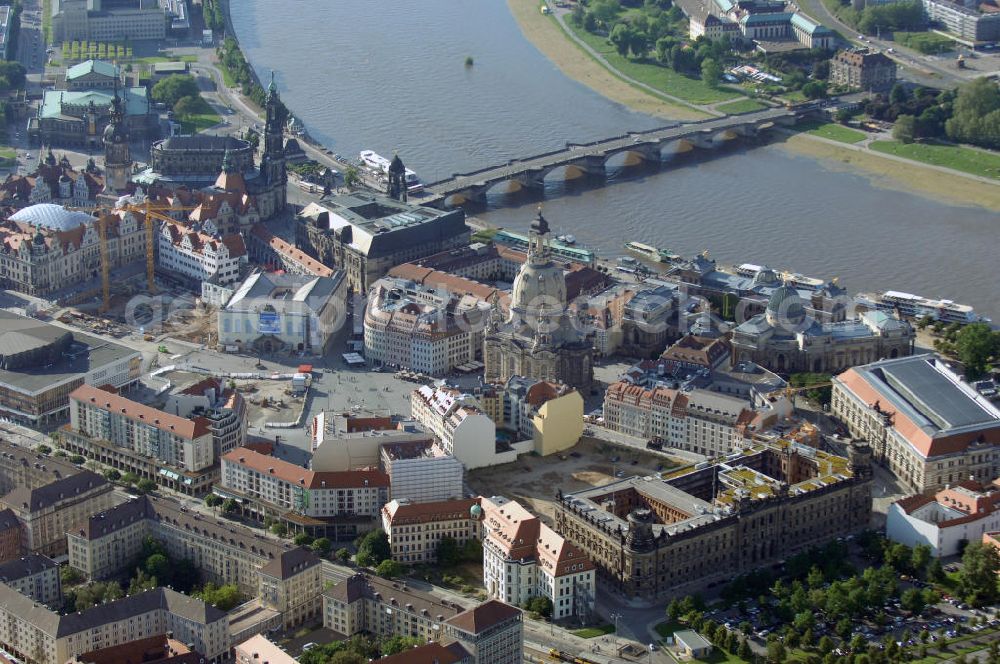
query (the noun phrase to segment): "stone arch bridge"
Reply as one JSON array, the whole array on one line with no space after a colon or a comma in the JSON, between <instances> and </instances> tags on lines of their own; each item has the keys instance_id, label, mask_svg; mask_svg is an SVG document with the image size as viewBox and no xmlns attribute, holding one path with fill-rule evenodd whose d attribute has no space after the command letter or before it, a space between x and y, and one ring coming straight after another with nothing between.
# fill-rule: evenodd
<instances>
[{"instance_id":1,"label":"stone arch bridge","mask_svg":"<svg viewBox=\"0 0 1000 664\"><path fill-rule=\"evenodd\" d=\"M806 108L771 108L756 112L684 124L679 123L641 132L633 132L585 144L567 143L565 148L464 174L455 174L451 177L424 185L428 196L419 201L423 206L442 207L485 202L487 192L498 184L506 182L514 189L543 189L546 176L558 169L564 169L567 181L583 176L604 177L609 159L622 154L628 166L642 162L660 163L676 155L699 149L710 150L740 138L755 137L777 126L792 126L803 115L813 110L811 106Z\"/></svg>"}]
</instances>

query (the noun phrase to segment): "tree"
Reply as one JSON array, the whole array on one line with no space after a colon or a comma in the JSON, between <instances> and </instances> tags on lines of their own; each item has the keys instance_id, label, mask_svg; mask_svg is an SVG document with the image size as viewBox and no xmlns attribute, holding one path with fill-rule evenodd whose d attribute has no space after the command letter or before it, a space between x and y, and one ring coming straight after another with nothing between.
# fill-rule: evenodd
<instances>
[{"instance_id":1,"label":"tree","mask_svg":"<svg viewBox=\"0 0 1000 664\"><path fill-rule=\"evenodd\" d=\"M150 493L156 489L156 485L155 481L147 478L143 478L138 481L135 486L138 491L142 493Z\"/></svg>"},{"instance_id":2,"label":"tree","mask_svg":"<svg viewBox=\"0 0 1000 664\"><path fill-rule=\"evenodd\" d=\"M717 87L722 75L722 67L714 58L705 58L701 64L701 79L707 84L713 87Z\"/></svg>"},{"instance_id":3,"label":"tree","mask_svg":"<svg viewBox=\"0 0 1000 664\"><path fill-rule=\"evenodd\" d=\"M402 636L394 636L385 640L380 643L380 649L383 656L387 656L399 653L417 646L423 645L424 641L416 637Z\"/></svg>"},{"instance_id":4,"label":"tree","mask_svg":"<svg viewBox=\"0 0 1000 664\"><path fill-rule=\"evenodd\" d=\"M121 473L117 470L112 468L105 471L104 474L105 478L110 482L116 482L121 479Z\"/></svg>"},{"instance_id":5,"label":"tree","mask_svg":"<svg viewBox=\"0 0 1000 664\"><path fill-rule=\"evenodd\" d=\"M356 166L349 166L345 169L343 177L345 186L352 188L356 186L360 183L360 175Z\"/></svg>"},{"instance_id":6,"label":"tree","mask_svg":"<svg viewBox=\"0 0 1000 664\"><path fill-rule=\"evenodd\" d=\"M206 101L199 96L186 96L179 99L172 107L176 115L183 116L206 113L212 110Z\"/></svg>"},{"instance_id":7,"label":"tree","mask_svg":"<svg viewBox=\"0 0 1000 664\"><path fill-rule=\"evenodd\" d=\"M379 563L375 569L377 575L389 579L393 578L402 574L404 570L403 565L390 559L385 559Z\"/></svg>"},{"instance_id":8,"label":"tree","mask_svg":"<svg viewBox=\"0 0 1000 664\"><path fill-rule=\"evenodd\" d=\"M230 514L234 513L239 510L239 503L235 499L231 498L226 498L222 503L222 510L224 514Z\"/></svg>"},{"instance_id":9,"label":"tree","mask_svg":"<svg viewBox=\"0 0 1000 664\"><path fill-rule=\"evenodd\" d=\"M82 465L85 461L85 457L78 454L74 454L69 457L69 461L74 464L78 465Z\"/></svg>"},{"instance_id":10,"label":"tree","mask_svg":"<svg viewBox=\"0 0 1000 664\"><path fill-rule=\"evenodd\" d=\"M923 593L919 588L912 587L905 590L901 595L900 602L902 608L915 614L922 612L925 607Z\"/></svg>"},{"instance_id":11,"label":"tree","mask_svg":"<svg viewBox=\"0 0 1000 664\"><path fill-rule=\"evenodd\" d=\"M994 547L978 542L970 542L966 547L962 557L962 567L959 573L959 586L965 601L974 606L981 606L994 600L997 595L997 574L1000 569L1000 557Z\"/></svg>"},{"instance_id":12,"label":"tree","mask_svg":"<svg viewBox=\"0 0 1000 664\"><path fill-rule=\"evenodd\" d=\"M812 647L814 642L814 634L812 629L808 629L804 631L800 640L800 644L802 648L807 649Z\"/></svg>"},{"instance_id":13,"label":"tree","mask_svg":"<svg viewBox=\"0 0 1000 664\"><path fill-rule=\"evenodd\" d=\"M913 548L910 563L910 567L913 573L923 577L926 573L928 565L932 557L930 546L925 544L918 544Z\"/></svg>"},{"instance_id":14,"label":"tree","mask_svg":"<svg viewBox=\"0 0 1000 664\"><path fill-rule=\"evenodd\" d=\"M889 95L889 103L895 105L904 105L910 98L909 94L905 86L901 83L896 83L892 88Z\"/></svg>"},{"instance_id":15,"label":"tree","mask_svg":"<svg viewBox=\"0 0 1000 664\"><path fill-rule=\"evenodd\" d=\"M349 561L351 557L351 551L345 547L342 547L337 550L335 555L338 560L345 563Z\"/></svg>"},{"instance_id":16,"label":"tree","mask_svg":"<svg viewBox=\"0 0 1000 664\"><path fill-rule=\"evenodd\" d=\"M332 550L332 543L330 539L326 537L322 537L314 540L311 545L314 552L321 556L325 556Z\"/></svg>"},{"instance_id":17,"label":"tree","mask_svg":"<svg viewBox=\"0 0 1000 664\"><path fill-rule=\"evenodd\" d=\"M217 586L210 582L205 584L202 590L195 594L196 597L222 611L228 611L241 603L242 597L239 592L238 587L234 584L225 584L221 586Z\"/></svg>"},{"instance_id":18,"label":"tree","mask_svg":"<svg viewBox=\"0 0 1000 664\"><path fill-rule=\"evenodd\" d=\"M84 575L76 569L68 565L65 565L60 568L60 580L63 586L67 586L74 585L84 580Z\"/></svg>"},{"instance_id":19,"label":"tree","mask_svg":"<svg viewBox=\"0 0 1000 664\"><path fill-rule=\"evenodd\" d=\"M356 559L359 565L367 567L372 567L391 557L391 552L388 541L387 535L381 530L373 530L361 537L358 544L357 549Z\"/></svg>"},{"instance_id":20,"label":"tree","mask_svg":"<svg viewBox=\"0 0 1000 664\"><path fill-rule=\"evenodd\" d=\"M280 537L284 537L287 533L287 527L284 523L280 522L274 522L270 527L271 532L276 535Z\"/></svg>"},{"instance_id":21,"label":"tree","mask_svg":"<svg viewBox=\"0 0 1000 664\"><path fill-rule=\"evenodd\" d=\"M739 644L738 650L736 654L741 659L745 661L751 661L753 654L748 642L746 638L741 638Z\"/></svg>"},{"instance_id":22,"label":"tree","mask_svg":"<svg viewBox=\"0 0 1000 664\"><path fill-rule=\"evenodd\" d=\"M135 574L130 581L128 591L129 595L153 589L157 586L158 582L156 578L150 575L142 569L137 569Z\"/></svg>"},{"instance_id":23,"label":"tree","mask_svg":"<svg viewBox=\"0 0 1000 664\"><path fill-rule=\"evenodd\" d=\"M460 561L460 555L456 540L447 536L443 536L439 541L437 547L437 560L440 566L445 567L452 567Z\"/></svg>"},{"instance_id":24,"label":"tree","mask_svg":"<svg viewBox=\"0 0 1000 664\"><path fill-rule=\"evenodd\" d=\"M821 637L817 646L818 652L824 655L831 652L834 648L834 643L830 637L826 635Z\"/></svg>"},{"instance_id":25,"label":"tree","mask_svg":"<svg viewBox=\"0 0 1000 664\"><path fill-rule=\"evenodd\" d=\"M145 560L144 567L144 571L163 585L170 584L171 564L169 559L165 554L157 553L150 556Z\"/></svg>"},{"instance_id":26,"label":"tree","mask_svg":"<svg viewBox=\"0 0 1000 664\"><path fill-rule=\"evenodd\" d=\"M786 660L786 649L783 643L772 634L768 636L767 645L767 661L773 664L783 664Z\"/></svg>"},{"instance_id":27,"label":"tree","mask_svg":"<svg viewBox=\"0 0 1000 664\"><path fill-rule=\"evenodd\" d=\"M815 617L813 611L809 610L803 610L795 615L793 623L794 628L800 632L800 633L812 628L815 624Z\"/></svg>"},{"instance_id":28,"label":"tree","mask_svg":"<svg viewBox=\"0 0 1000 664\"><path fill-rule=\"evenodd\" d=\"M916 119L913 115L898 115L893 128L892 134L895 139L907 144L912 143L916 137Z\"/></svg>"},{"instance_id":29,"label":"tree","mask_svg":"<svg viewBox=\"0 0 1000 664\"><path fill-rule=\"evenodd\" d=\"M47 454L51 453L52 449L50 446L43 444L37 447L36 450L41 454Z\"/></svg>"},{"instance_id":30,"label":"tree","mask_svg":"<svg viewBox=\"0 0 1000 664\"><path fill-rule=\"evenodd\" d=\"M209 493L204 500L206 506L213 508L223 503L222 497L214 493Z\"/></svg>"},{"instance_id":31,"label":"tree","mask_svg":"<svg viewBox=\"0 0 1000 664\"><path fill-rule=\"evenodd\" d=\"M183 97L200 96L200 90L194 77L190 75L174 74L164 78L155 84L151 91L152 98L157 102L163 103L172 108Z\"/></svg>"},{"instance_id":32,"label":"tree","mask_svg":"<svg viewBox=\"0 0 1000 664\"><path fill-rule=\"evenodd\" d=\"M137 483L140 479L138 475L133 472L127 472L122 475L121 481L126 485L133 485Z\"/></svg>"},{"instance_id":33,"label":"tree","mask_svg":"<svg viewBox=\"0 0 1000 664\"><path fill-rule=\"evenodd\" d=\"M958 358L964 364L966 377L970 379L977 379L986 373L989 367L989 360L1000 350L1000 334L994 333L987 323L975 323L964 326L958 333L955 342L955 346Z\"/></svg>"},{"instance_id":34,"label":"tree","mask_svg":"<svg viewBox=\"0 0 1000 664\"><path fill-rule=\"evenodd\" d=\"M609 35L609 40L615 47L619 55L623 56L627 56L634 39L634 31L628 24L621 22L614 26Z\"/></svg>"},{"instance_id":35,"label":"tree","mask_svg":"<svg viewBox=\"0 0 1000 664\"><path fill-rule=\"evenodd\" d=\"M530 612L538 615L544 618L548 618L552 615L553 607L553 603L549 598L541 596L530 598L523 607Z\"/></svg>"},{"instance_id":36,"label":"tree","mask_svg":"<svg viewBox=\"0 0 1000 664\"><path fill-rule=\"evenodd\" d=\"M946 135L954 141L970 143L984 147L993 148L1000 147L1000 92L997 84L985 78L978 78L959 87L953 103L952 116L945 123Z\"/></svg>"},{"instance_id":37,"label":"tree","mask_svg":"<svg viewBox=\"0 0 1000 664\"><path fill-rule=\"evenodd\" d=\"M827 85L825 81L813 80L803 85L802 90L803 95L808 99L821 99L827 97Z\"/></svg>"},{"instance_id":38,"label":"tree","mask_svg":"<svg viewBox=\"0 0 1000 664\"><path fill-rule=\"evenodd\" d=\"M293 539L294 544L301 546L306 546L310 545L313 541L313 537L307 533L298 533Z\"/></svg>"}]
</instances>

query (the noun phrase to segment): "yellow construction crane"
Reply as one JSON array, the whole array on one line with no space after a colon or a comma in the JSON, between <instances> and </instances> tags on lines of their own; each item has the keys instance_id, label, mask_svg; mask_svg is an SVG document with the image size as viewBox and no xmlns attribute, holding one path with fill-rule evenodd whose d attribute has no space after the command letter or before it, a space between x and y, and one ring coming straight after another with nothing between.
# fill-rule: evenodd
<instances>
[{"instance_id":1,"label":"yellow construction crane","mask_svg":"<svg viewBox=\"0 0 1000 664\"><path fill-rule=\"evenodd\" d=\"M173 207L168 204L148 200L138 204L130 203L118 209L124 210L143 217L145 226L147 277L148 290L150 294L155 294L156 290L155 281L155 245L154 220L167 221L177 221L166 212L189 211L196 209L195 207ZM99 238L102 284L102 300L101 311L105 312L110 309L110 261L107 238L107 220L112 211L101 211L96 221Z\"/></svg>"}]
</instances>

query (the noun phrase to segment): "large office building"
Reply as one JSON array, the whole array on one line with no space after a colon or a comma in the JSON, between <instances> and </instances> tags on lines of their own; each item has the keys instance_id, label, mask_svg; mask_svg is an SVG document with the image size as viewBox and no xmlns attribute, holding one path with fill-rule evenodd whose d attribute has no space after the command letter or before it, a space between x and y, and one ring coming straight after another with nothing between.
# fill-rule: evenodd
<instances>
[{"instance_id":1,"label":"large office building","mask_svg":"<svg viewBox=\"0 0 1000 664\"><path fill-rule=\"evenodd\" d=\"M82 385L110 385L116 388L125 388L139 381L142 357L138 351L77 332L4 311L0 311L0 413L16 421L35 426L58 422L68 418L70 403L69 394Z\"/></svg>"},{"instance_id":2,"label":"large office building","mask_svg":"<svg viewBox=\"0 0 1000 664\"><path fill-rule=\"evenodd\" d=\"M296 228L296 244L326 264L345 271L349 287L355 292L365 293L394 266L447 250L460 248L468 244L470 235L462 209L443 211L402 202L380 195L354 193L328 197L305 207L300 214Z\"/></svg>"},{"instance_id":3,"label":"large office building","mask_svg":"<svg viewBox=\"0 0 1000 664\"><path fill-rule=\"evenodd\" d=\"M509 314L503 321L496 301L486 329L483 354L485 366L485 379L489 382L505 382L514 376L565 383L588 393L593 381L593 340L583 332L580 325L574 325L568 307L566 284L562 266L553 257L549 243L549 225L540 212L531 225L531 243L528 250L528 257L514 281Z\"/></svg>"},{"instance_id":4,"label":"large office building","mask_svg":"<svg viewBox=\"0 0 1000 664\"><path fill-rule=\"evenodd\" d=\"M200 225L174 221L162 223L159 233L156 265L159 270L193 284L198 284L209 280L223 285L238 282L243 275L247 261L247 252L242 236L235 234L226 235L204 232Z\"/></svg>"},{"instance_id":5,"label":"large office building","mask_svg":"<svg viewBox=\"0 0 1000 664\"><path fill-rule=\"evenodd\" d=\"M963 40L977 43L994 42L1000 39L1000 12L995 11L980 11L977 2L942 0L923 0L923 7L929 21L940 24L949 32Z\"/></svg>"},{"instance_id":6,"label":"large office building","mask_svg":"<svg viewBox=\"0 0 1000 664\"><path fill-rule=\"evenodd\" d=\"M364 314L364 334L365 356L371 364L394 366L436 376L441 376L482 357L483 330L491 309L490 305L474 295L448 292L439 287L425 287L403 279L383 278L376 282L369 294Z\"/></svg>"},{"instance_id":7,"label":"large office building","mask_svg":"<svg viewBox=\"0 0 1000 664\"><path fill-rule=\"evenodd\" d=\"M488 595L509 604L522 605L533 597L546 597L552 602L554 620L573 617L586 621L592 615L596 594L595 567L581 549L558 534L518 503L502 497L482 498L483 579Z\"/></svg>"},{"instance_id":8,"label":"large office building","mask_svg":"<svg viewBox=\"0 0 1000 664\"><path fill-rule=\"evenodd\" d=\"M65 534L69 545L69 565L93 579L111 578L129 569L148 536L161 542L173 559L190 559L200 572L203 580L219 584L234 583L242 594L257 598L264 613L275 612L281 615L280 623L286 627L319 618L321 584L320 561L310 550L274 540L236 523L194 513L174 500L143 496L90 516Z\"/></svg>"},{"instance_id":9,"label":"large office building","mask_svg":"<svg viewBox=\"0 0 1000 664\"><path fill-rule=\"evenodd\" d=\"M905 358L884 360L851 369L833 378L831 413L844 423L852 436L870 441L875 458L883 462L897 478L918 493L935 491L964 480L989 483L1000 474L1000 411L935 355L922 355Z\"/></svg>"},{"instance_id":10,"label":"large office building","mask_svg":"<svg viewBox=\"0 0 1000 664\"><path fill-rule=\"evenodd\" d=\"M226 451L243 444L246 434L247 411L242 396L234 390L224 389L218 381L211 379L172 397L171 410L160 410L131 400L109 389L83 385L71 394L70 424L61 431L64 448L125 472L132 472L143 478L151 479L168 488L190 495L199 495L209 490L219 476L219 457Z\"/></svg>"},{"instance_id":11,"label":"large office building","mask_svg":"<svg viewBox=\"0 0 1000 664\"><path fill-rule=\"evenodd\" d=\"M794 373L798 372L831 373L883 358L901 357L912 353L916 333L908 323L894 318L882 312L866 312L857 319L826 323L819 322L807 312L806 303L795 289L782 285L771 293L764 313L754 316L734 329L732 337L732 365L749 360L778 373Z\"/></svg>"},{"instance_id":12,"label":"large office building","mask_svg":"<svg viewBox=\"0 0 1000 664\"><path fill-rule=\"evenodd\" d=\"M578 547L597 566L598 576L626 596L651 599L689 594L784 559L799 552L868 527L871 513L871 483L870 452L864 443L852 444L848 458L833 456L805 446L782 442L755 447L664 480L653 477L630 477L572 494L559 494L554 530Z\"/></svg>"},{"instance_id":13,"label":"large office building","mask_svg":"<svg viewBox=\"0 0 1000 664\"><path fill-rule=\"evenodd\" d=\"M42 297L57 295L68 288L99 278L101 267L99 224L105 225L108 268L112 270L138 265L145 257L145 238L142 222L133 213L120 210L100 213L100 218L81 211L68 209L59 204L39 202L17 211L0 224L0 286L27 294ZM36 179L35 186L40 188L39 200L45 198L48 187L42 179ZM78 177L77 182L88 188L84 180Z\"/></svg>"},{"instance_id":14,"label":"large office building","mask_svg":"<svg viewBox=\"0 0 1000 664\"><path fill-rule=\"evenodd\" d=\"M113 486L101 476L89 471L83 471L34 488L17 487L0 498L0 503L11 510L22 525L25 546L29 551L49 556L58 556L66 553L65 532L92 514L112 507L116 502L113 492Z\"/></svg>"},{"instance_id":15,"label":"large office building","mask_svg":"<svg viewBox=\"0 0 1000 664\"><path fill-rule=\"evenodd\" d=\"M56 0L52 4L52 34L54 43L73 40L107 42L161 40L165 39L169 16L159 0Z\"/></svg>"},{"instance_id":16,"label":"large office building","mask_svg":"<svg viewBox=\"0 0 1000 664\"><path fill-rule=\"evenodd\" d=\"M382 508L382 528L388 538L392 559L403 564L422 564L438 562L438 548L443 538L449 538L459 549L471 541L478 541L481 537L481 524L483 512L480 498L456 498L449 500L417 503L405 500L393 499Z\"/></svg>"},{"instance_id":17,"label":"large office building","mask_svg":"<svg viewBox=\"0 0 1000 664\"><path fill-rule=\"evenodd\" d=\"M464 492L464 469L460 460L448 454L438 445L431 440L409 440L381 444L379 465L390 478L391 498L418 503L446 500L462 496Z\"/></svg>"},{"instance_id":18,"label":"large office building","mask_svg":"<svg viewBox=\"0 0 1000 664\"><path fill-rule=\"evenodd\" d=\"M249 352L272 353L283 351L303 352L322 355L329 351L334 337L345 323L347 290L343 272L336 272L329 276L310 276L276 273L266 273L258 271L247 277L218 311L218 343Z\"/></svg>"},{"instance_id":19,"label":"large office building","mask_svg":"<svg viewBox=\"0 0 1000 664\"><path fill-rule=\"evenodd\" d=\"M238 448L222 457L222 477L217 492L234 497L243 504L244 510L261 518L279 518L295 529L309 532L316 536L344 539L365 531L378 523L381 508L389 499L389 477L378 469L364 469L329 472L321 472L305 469L298 465L245 448Z\"/></svg>"}]
</instances>

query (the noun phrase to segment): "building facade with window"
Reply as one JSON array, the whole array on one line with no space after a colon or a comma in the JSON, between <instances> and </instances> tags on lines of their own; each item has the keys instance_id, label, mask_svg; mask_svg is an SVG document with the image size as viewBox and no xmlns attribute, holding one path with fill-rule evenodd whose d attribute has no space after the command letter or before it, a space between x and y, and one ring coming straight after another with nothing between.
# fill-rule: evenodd
<instances>
[{"instance_id":1,"label":"building facade with window","mask_svg":"<svg viewBox=\"0 0 1000 664\"><path fill-rule=\"evenodd\" d=\"M382 528L388 537L392 559L403 564L434 563L438 561L438 548L442 539L448 538L460 549L470 541L477 541L481 538L480 525L483 514L479 498L461 498L452 500L425 502L420 503L394 499L382 507Z\"/></svg>"}]
</instances>

